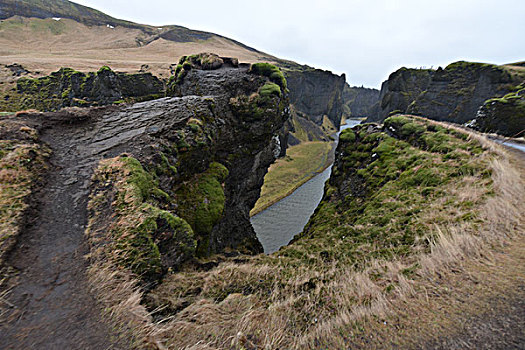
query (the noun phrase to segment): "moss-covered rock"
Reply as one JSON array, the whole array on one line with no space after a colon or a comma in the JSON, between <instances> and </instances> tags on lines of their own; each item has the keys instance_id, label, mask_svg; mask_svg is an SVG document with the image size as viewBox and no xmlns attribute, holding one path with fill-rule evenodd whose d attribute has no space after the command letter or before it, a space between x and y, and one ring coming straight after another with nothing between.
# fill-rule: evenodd
<instances>
[{"instance_id":1,"label":"moss-covered rock","mask_svg":"<svg viewBox=\"0 0 525 350\"><path fill-rule=\"evenodd\" d=\"M54 111L64 107L69 107L73 106L82 107L106 105L116 103L142 101L164 97L164 83L149 73L127 74L114 72L107 66L103 66L96 72L84 73L68 68L63 68L44 77L38 78L21 78L17 81L16 96L16 103L10 103L9 108L14 110L35 109L42 111Z\"/></svg>"},{"instance_id":2,"label":"moss-covered rock","mask_svg":"<svg viewBox=\"0 0 525 350\"><path fill-rule=\"evenodd\" d=\"M509 137L521 137L525 136L525 88L521 85L516 87L515 91L508 94L501 98L495 98L487 100L480 109L475 118L469 125L482 132L497 133Z\"/></svg>"},{"instance_id":3,"label":"moss-covered rock","mask_svg":"<svg viewBox=\"0 0 525 350\"><path fill-rule=\"evenodd\" d=\"M488 98L499 98L512 91L515 85L520 84L525 78L522 70L516 70L509 67L482 63L459 61L437 70L421 69L409 69L403 68L391 74L388 80L383 83L380 96L380 104L376 113L366 121L381 121L388 117L392 111L397 110L401 113L406 113L423 116L430 119L463 124L475 118L479 109Z\"/></svg>"},{"instance_id":4,"label":"moss-covered rock","mask_svg":"<svg viewBox=\"0 0 525 350\"><path fill-rule=\"evenodd\" d=\"M198 252L201 256L209 254L209 237L214 227L222 217L226 200L223 185L229 172L225 166L214 161L205 172L198 174L180 186L176 193L177 211L190 225L198 236L198 241L199 245Z\"/></svg>"},{"instance_id":5,"label":"moss-covered rock","mask_svg":"<svg viewBox=\"0 0 525 350\"><path fill-rule=\"evenodd\" d=\"M433 225L445 219L460 222L466 220L461 210L454 214L446 203L454 206L471 205L458 198L458 189L469 185L470 179L475 179L485 188L484 197L490 193L490 173L480 145L461 133L412 116L398 115L386 119L383 127L373 124L363 124L343 132L336 152L337 156L330 179L325 186L325 195L302 234L294 238L294 244L282 249L279 254L294 259L304 259L304 254L310 256L318 254L343 265L356 264L362 267L371 258L391 259L395 257L404 257L429 249L428 240L433 231ZM476 215L471 212L470 219Z\"/></svg>"},{"instance_id":6,"label":"moss-covered rock","mask_svg":"<svg viewBox=\"0 0 525 350\"><path fill-rule=\"evenodd\" d=\"M249 72L253 74L261 75L267 77L274 83L280 86L281 89L286 90L287 88L287 83L286 79L280 69L274 65L267 63L256 63L251 65Z\"/></svg>"}]
</instances>

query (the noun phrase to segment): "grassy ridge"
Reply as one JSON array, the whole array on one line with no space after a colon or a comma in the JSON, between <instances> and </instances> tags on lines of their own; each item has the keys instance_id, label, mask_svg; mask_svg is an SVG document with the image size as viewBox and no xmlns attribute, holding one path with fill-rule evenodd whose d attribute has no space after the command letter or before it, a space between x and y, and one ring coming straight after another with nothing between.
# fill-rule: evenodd
<instances>
[{"instance_id":1,"label":"grassy ridge","mask_svg":"<svg viewBox=\"0 0 525 350\"><path fill-rule=\"evenodd\" d=\"M298 145L290 147L285 158L277 160L270 168L265 178L260 197L255 206L250 213L252 216L258 213L287 196L318 173L325 169L330 164L329 155L333 147L333 143L317 141L318 142L304 142Z\"/></svg>"}]
</instances>

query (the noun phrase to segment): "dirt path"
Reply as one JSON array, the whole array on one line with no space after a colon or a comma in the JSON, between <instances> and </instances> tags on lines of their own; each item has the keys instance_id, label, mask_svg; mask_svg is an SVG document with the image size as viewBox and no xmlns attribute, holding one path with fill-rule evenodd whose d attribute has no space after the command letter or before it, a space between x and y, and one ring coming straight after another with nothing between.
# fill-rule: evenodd
<instances>
[{"instance_id":1,"label":"dirt path","mask_svg":"<svg viewBox=\"0 0 525 350\"><path fill-rule=\"evenodd\" d=\"M142 148L141 135L156 131L160 127L170 127L179 120L172 118L166 123L165 105L156 105L155 100L117 110L110 108L86 120L73 123L62 120L39 122L48 125L41 128L41 140L49 145L53 152L50 169L46 175L46 184L35 197L38 203L30 224L19 237L19 243L10 256L8 264L16 269L18 276L11 281L11 289L6 299L13 305L4 315L0 327L0 349L112 349L129 348L124 339L120 339L101 319L102 313L94 298L89 292L86 273L87 262L84 258L89 250L84 241L84 232L87 222L87 205L89 180L98 159ZM184 100L173 100L176 105Z\"/></svg>"}]
</instances>

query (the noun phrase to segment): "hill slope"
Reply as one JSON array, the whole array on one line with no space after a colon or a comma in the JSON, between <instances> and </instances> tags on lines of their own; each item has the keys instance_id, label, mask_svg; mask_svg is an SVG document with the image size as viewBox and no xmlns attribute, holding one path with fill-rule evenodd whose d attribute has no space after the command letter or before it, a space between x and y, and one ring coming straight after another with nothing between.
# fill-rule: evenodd
<instances>
[{"instance_id":1,"label":"hill slope","mask_svg":"<svg viewBox=\"0 0 525 350\"><path fill-rule=\"evenodd\" d=\"M229 57L237 57L244 62L277 61L275 57L258 51L234 40L216 34L193 30L181 26L171 25L159 27L139 24L114 18L99 11L64 0L41 0L35 1L21 0L0 0L0 64L9 64L16 62L30 70L46 74L65 66L85 71L96 70L103 64L110 62L112 67L118 70L129 71L147 70L159 76L170 76L170 64L176 63L181 56L206 51Z\"/></svg>"}]
</instances>

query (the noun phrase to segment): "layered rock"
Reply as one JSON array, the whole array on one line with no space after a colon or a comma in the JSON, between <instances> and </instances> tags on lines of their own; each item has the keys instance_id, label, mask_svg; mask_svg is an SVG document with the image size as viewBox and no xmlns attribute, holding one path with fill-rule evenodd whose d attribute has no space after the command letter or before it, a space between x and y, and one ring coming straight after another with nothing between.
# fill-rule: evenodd
<instances>
[{"instance_id":1,"label":"layered rock","mask_svg":"<svg viewBox=\"0 0 525 350\"><path fill-rule=\"evenodd\" d=\"M407 113L424 116L431 119L463 124L475 118L478 110L487 99L500 97L512 91L516 85L522 83L525 77L521 69L515 69L511 66L500 66L489 64L459 61L448 65L445 69L439 68L435 70L403 68L391 74L388 80L383 83L380 96L380 102L372 116L366 120L371 121L381 121L394 112Z\"/></svg>"},{"instance_id":2,"label":"layered rock","mask_svg":"<svg viewBox=\"0 0 525 350\"><path fill-rule=\"evenodd\" d=\"M230 63L211 70L203 70L195 64L177 84L185 96L165 98L123 106L80 109L64 109L56 113L18 115L43 131L43 138L57 155L54 161L72 178L62 180L68 183L86 184L96 166L90 189L88 238L102 260L114 258L146 281L156 280L169 269L176 269L184 262L198 256L206 256L214 253L238 251L246 253L261 253L262 248L249 221L249 212L256 202L268 167L275 159L280 149L277 135L288 116L287 90L274 83L263 74L249 70L247 66L235 67ZM70 194L83 199L83 190Z\"/></svg>"},{"instance_id":3,"label":"layered rock","mask_svg":"<svg viewBox=\"0 0 525 350\"><path fill-rule=\"evenodd\" d=\"M330 72L317 69L306 68L304 69L294 69L284 70L284 74L286 78L290 92L290 102L298 112L305 116L311 121L321 126L325 115L338 130L343 113L343 91L345 84L345 75L338 76Z\"/></svg>"},{"instance_id":4,"label":"layered rock","mask_svg":"<svg viewBox=\"0 0 525 350\"><path fill-rule=\"evenodd\" d=\"M475 63L460 61L449 65L444 69L439 69L432 75L432 81L427 90L419 95L406 111L410 113L425 116L431 119L447 121L462 124L474 118L480 106L488 99L492 97L500 97L507 93L514 85L513 76L503 67L490 64Z\"/></svg>"}]
</instances>

